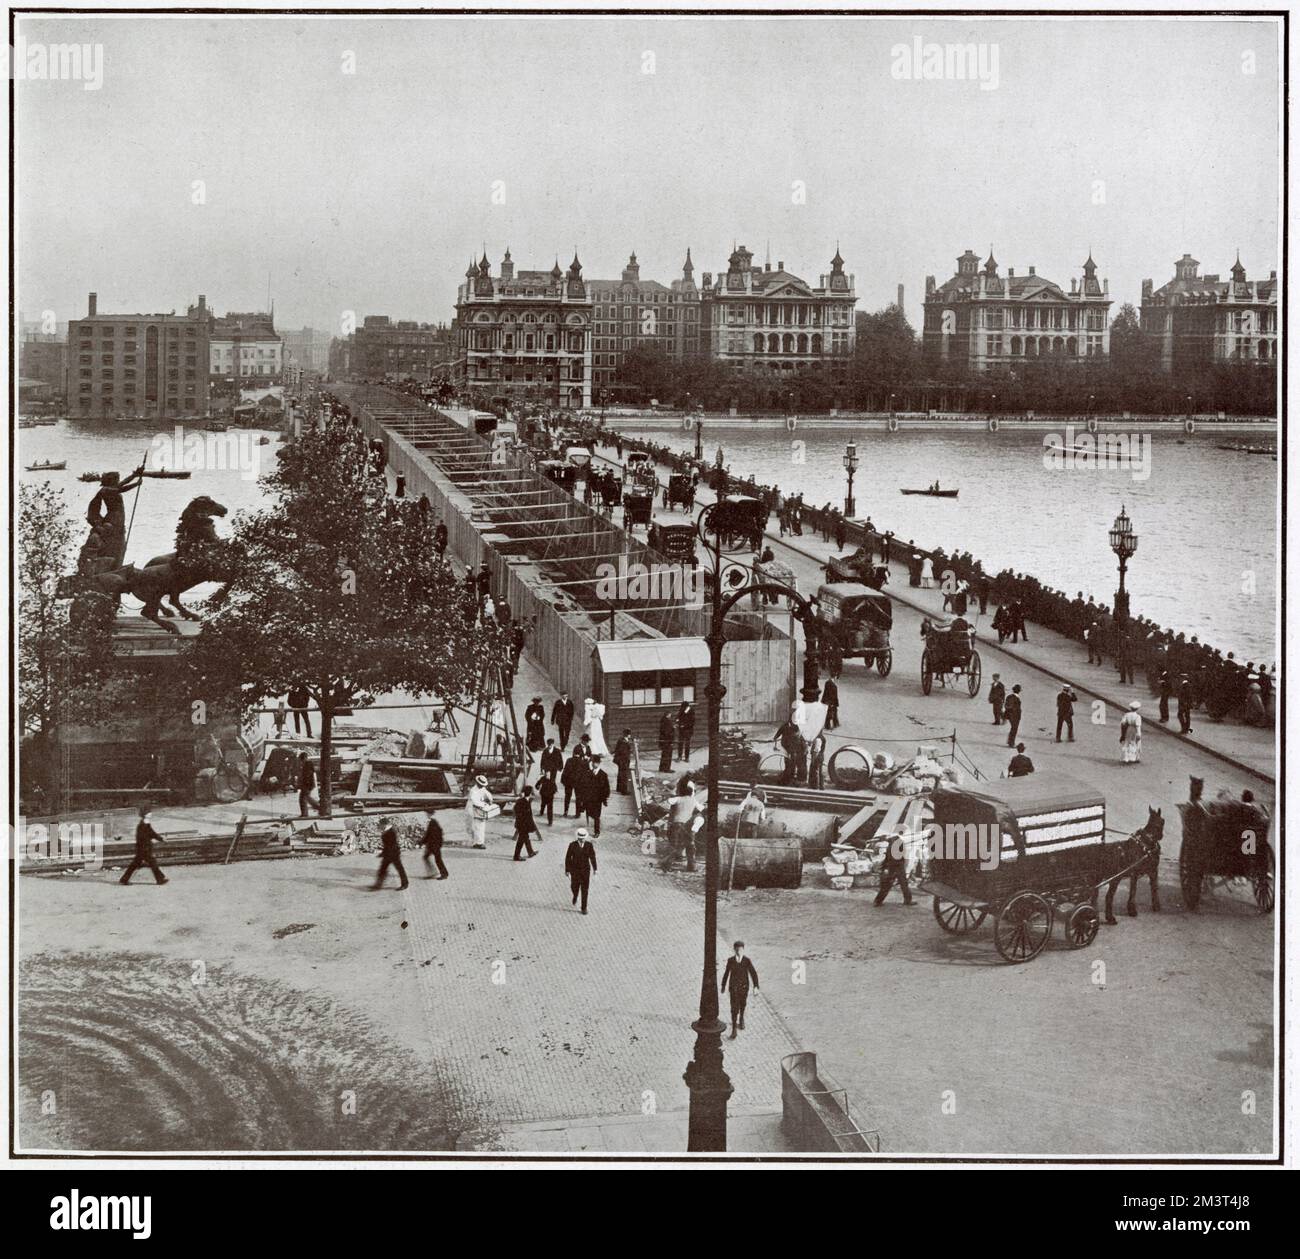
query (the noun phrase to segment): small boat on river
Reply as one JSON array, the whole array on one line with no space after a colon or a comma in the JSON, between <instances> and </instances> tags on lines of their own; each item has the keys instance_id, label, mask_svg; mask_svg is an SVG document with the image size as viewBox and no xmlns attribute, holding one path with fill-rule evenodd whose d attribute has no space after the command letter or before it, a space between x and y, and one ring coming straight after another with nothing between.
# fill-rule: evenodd
<instances>
[{"instance_id":1,"label":"small boat on river","mask_svg":"<svg viewBox=\"0 0 1300 1259\"><path fill-rule=\"evenodd\" d=\"M66 469L67 465L66 460L57 462L46 460L26 466L26 470L30 472L55 471L61 471Z\"/></svg>"},{"instance_id":2,"label":"small boat on river","mask_svg":"<svg viewBox=\"0 0 1300 1259\"><path fill-rule=\"evenodd\" d=\"M959 494L959 489L944 489L932 487L923 489L904 488L900 491L903 495L918 496L924 496L956 499Z\"/></svg>"}]
</instances>

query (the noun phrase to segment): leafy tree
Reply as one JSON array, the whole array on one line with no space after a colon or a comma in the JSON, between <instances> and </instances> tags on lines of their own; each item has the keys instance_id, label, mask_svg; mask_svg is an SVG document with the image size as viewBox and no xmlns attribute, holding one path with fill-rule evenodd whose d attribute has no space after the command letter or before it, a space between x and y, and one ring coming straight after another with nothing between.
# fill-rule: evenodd
<instances>
[{"instance_id":1,"label":"leafy tree","mask_svg":"<svg viewBox=\"0 0 1300 1259\"><path fill-rule=\"evenodd\" d=\"M60 578L74 571L74 536L62 493L47 482L20 486L18 551L19 715L21 734L30 741L24 761L25 779L52 801L60 794L56 775L58 731L61 725L72 722L91 724L109 715L122 695L112 683L113 662L111 642L112 600L86 595L86 619L72 620L70 601L58 597Z\"/></svg>"},{"instance_id":2,"label":"leafy tree","mask_svg":"<svg viewBox=\"0 0 1300 1259\"><path fill-rule=\"evenodd\" d=\"M386 499L383 479L373 473L361 435L342 420L330 420L282 446L277 468L263 480L274 504L258 513L236 517L232 541L231 580L208 604L209 616L193 645L191 660L199 693L216 701L235 695L246 709L301 684L320 711L321 771L319 787L322 814L330 816L330 762L334 718L343 710L370 702L375 695L395 690L463 702L473 694L484 663L505 651L503 631L494 624L482 628L473 623L474 604L433 546L433 521L412 501Z\"/></svg>"}]
</instances>

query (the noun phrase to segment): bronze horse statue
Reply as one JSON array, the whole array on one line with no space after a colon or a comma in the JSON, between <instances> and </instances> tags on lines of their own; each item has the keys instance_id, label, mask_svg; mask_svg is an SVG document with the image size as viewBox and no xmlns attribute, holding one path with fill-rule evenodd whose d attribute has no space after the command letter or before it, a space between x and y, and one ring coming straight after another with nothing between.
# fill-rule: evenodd
<instances>
[{"instance_id":1,"label":"bronze horse statue","mask_svg":"<svg viewBox=\"0 0 1300 1259\"><path fill-rule=\"evenodd\" d=\"M1126 849L1131 864L1109 882L1105 903L1105 922L1109 925L1117 925L1112 909L1118 885L1127 877L1129 882L1128 900L1126 910L1128 916L1137 917L1137 911L1134 901L1138 882L1143 877L1149 878L1152 912L1160 912L1158 873L1164 827L1162 810L1149 808L1147 823L1118 845Z\"/></svg>"},{"instance_id":2,"label":"bronze horse statue","mask_svg":"<svg viewBox=\"0 0 1300 1259\"><path fill-rule=\"evenodd\" d=\"M84 578L83 589L116 598L128 592L142 601L141 615L174 634L181 633L167 616L196 620L201 619L181 603L180 595L196 585L227 579L229 568L227 550L230 544L217 535L213 518L227 516L227 507L202 494L190 502L182 513L176 531L176 551L152 557L143 567L129 564ZM170 611L164 611L164 604L170 604Z\"/></svg>"}]
</instances>

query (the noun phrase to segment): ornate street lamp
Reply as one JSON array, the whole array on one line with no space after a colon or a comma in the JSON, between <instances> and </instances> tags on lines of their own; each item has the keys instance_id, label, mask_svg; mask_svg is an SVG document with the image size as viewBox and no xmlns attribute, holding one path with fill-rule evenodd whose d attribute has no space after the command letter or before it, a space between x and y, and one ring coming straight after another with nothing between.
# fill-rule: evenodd
<instances>
[{"instance_id":1,"label":"ornate street lamp","mask_svg":"<svg viewBox=\"0 0 1300 1259\"><path fill-rule=\"evenodd\" d=\"M709 680L706 689L708 762L706 772L704 949L698 1017L691 1025L696 1034L694 1051L683 1077L689 1091L688 1146L689 1152L719 1152L727 1150L727 1102L734 1089L724 1069L722 1042L725 1024L720 1021L717 963L717 907L719 884L719 851L720 711L725 688L721 683L726 614L741 600L755 593L771 593L790 598L793 612L805 627L804 683L800 693L806 703L816 702L820 696L817 662L820 642L816 611L808 599L779 581L745 579L739 568L732 568L727 590L723 591L722 540L724 533L747 533L752 522L736 518L745 505L720 501L701 510L695 526L702 543L714 553L710 628L706 641L709 651Z\"/></svg>"},{"instance_id":2,"label":"ornate street lamp","mask_svg":"<svg viewBox=\"0 0 1300 1259\"><path fill-rule=\"evenodd\" d=\"M1114 602L1114 617L1117 623L1126 623L1129 616L1129 596L1124 584L1128 560L1134 555L1137 549L1139 538L1133 530L1132 522L1122 506L1120 515L1116 518L1109 532L1110 547L1119 559L1119 585Z\"/></svg>"},{"instance_id":3,"label":"ornate street lamp","mask_svg":"<svg viewBox=\"0 0 1300 1259\"><path fill-rule=\"evenodd\" d=\"M846 446L842 461L847 473L847 491L845 499L844 514L846 519L850 519L856 515L855 501L853 495L853 487L854 477L859 464L856 443L851 441Z\"/></svg>"}]
</instances>

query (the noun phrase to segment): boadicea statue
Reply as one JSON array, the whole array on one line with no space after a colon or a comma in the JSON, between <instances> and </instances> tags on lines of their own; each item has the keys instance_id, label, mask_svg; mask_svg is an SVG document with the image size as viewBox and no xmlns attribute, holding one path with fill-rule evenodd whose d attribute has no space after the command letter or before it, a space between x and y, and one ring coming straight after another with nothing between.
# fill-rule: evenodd
<instances>
[{"instance_id":1,"label":"boadicea statue","mask_svg":"<svg viewBox=\"0 0 1300 1259\"><path fill-rule=\"evenodd\" d=\"M218 537L213 518L227 516L227 508L204 494L194 498L183 510L176 529L176 550L152 558L142 566L123 563L127 537L123 495L141 484L142 466L122 480L116 472L105 473L86 513L91 532L79 555L77 576L64 582L65 593L109 595L115 606L121 595L129 593L142 601L141 615L175 635L181 632L166 616L196 620L201 619L181 603L180 597L186 590L207 582L227 580L229 542Z\"/></svg>"}]
</instances>

